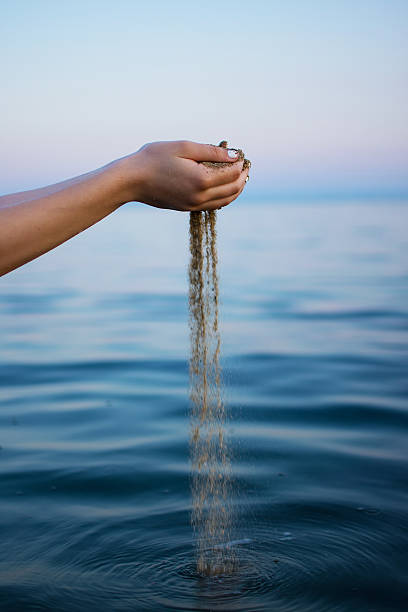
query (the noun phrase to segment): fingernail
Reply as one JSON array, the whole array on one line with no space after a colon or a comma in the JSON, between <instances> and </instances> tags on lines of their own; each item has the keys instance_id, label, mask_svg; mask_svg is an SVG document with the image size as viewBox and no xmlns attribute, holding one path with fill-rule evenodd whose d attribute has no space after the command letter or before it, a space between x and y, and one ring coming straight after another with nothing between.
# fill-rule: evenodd
<instances>
[{"instance_id":1,"label":"fingernail","mask_svg":"<svg viewBox=\"0 0 408 612\"><path fill-rule=\"evenodd\" d=\"M228 156L231 158L237 158L238 155L238 151L233 149L228 149Z\"/></svg>"}]
</instances>

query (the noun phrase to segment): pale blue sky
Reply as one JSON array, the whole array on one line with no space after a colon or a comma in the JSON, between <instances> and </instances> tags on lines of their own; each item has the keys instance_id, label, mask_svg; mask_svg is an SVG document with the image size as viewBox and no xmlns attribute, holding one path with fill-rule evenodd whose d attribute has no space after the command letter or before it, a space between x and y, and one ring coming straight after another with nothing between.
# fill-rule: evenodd
<instances>
[{"instance_id":1,"label":"pale blue sky","mask_svg":"<svg viewBox=\"0 0 408 612\"><path fill-rule=\"evenodd\" d=\"M137 149L147 141L185 138L211 143L227 137L233 146L242 146L253 161L251 193L338 192L344 193L408 191L408 0L271 0L190 2L185 1L89 0L2 0L0 7L1 98L0 191L25 188L84 172Z\"/></svg>"}]
</instances>

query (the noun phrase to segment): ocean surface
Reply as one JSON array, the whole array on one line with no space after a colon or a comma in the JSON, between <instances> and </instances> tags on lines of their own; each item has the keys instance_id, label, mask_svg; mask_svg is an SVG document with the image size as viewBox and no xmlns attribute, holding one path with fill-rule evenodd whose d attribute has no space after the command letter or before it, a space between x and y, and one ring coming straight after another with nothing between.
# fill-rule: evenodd
<instances>
[{"instance_id":1,"label":"ocean surface","mask_svg":"<svg viewBox=\"0 0 408 612\"><path fill-rule=\"evenodd\" d=\"M231 499L235 525L234 543L239 564L236 574L203 579L195 572L191 511L189 448L189 338L187 302L188 216L131 204L56 250L0 279L0 610L65 612L179 610L306 612L387 612L408 610L407 566L408 534L408 204L384 202L257 203L248 201L234 204L218 214L223 390L230 415L228 434L233 450L233 488Z\"/></svg>"}]
</instances>

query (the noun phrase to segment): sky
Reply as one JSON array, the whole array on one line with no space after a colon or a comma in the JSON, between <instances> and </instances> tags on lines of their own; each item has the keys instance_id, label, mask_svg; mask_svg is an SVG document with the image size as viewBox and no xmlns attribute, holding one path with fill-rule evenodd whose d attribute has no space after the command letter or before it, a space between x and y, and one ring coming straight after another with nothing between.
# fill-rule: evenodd
<instances>
[{"instance_id":1,"label":"sky","mask_svg":"<svg viewBox=\"0 0 408 612\"><path fill-rule=\"evenodd\" d=\"M408 195L408 0L233 0L197 2L178 0L115 0L0 0L0 192L16 191L61 180L90 170L138 149L148 141L186 139L214 143L226 138L231 146L242 147L253 163L248 191L251 197L331 194Z\"/></svg>"}]
</instances>

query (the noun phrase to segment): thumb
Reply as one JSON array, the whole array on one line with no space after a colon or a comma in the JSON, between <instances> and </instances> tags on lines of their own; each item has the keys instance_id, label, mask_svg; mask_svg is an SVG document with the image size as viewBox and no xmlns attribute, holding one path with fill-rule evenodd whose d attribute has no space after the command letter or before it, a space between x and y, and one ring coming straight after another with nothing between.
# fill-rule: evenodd
<instances>
[{"instance_id":1,"label":"thumb","mask_svg":"<svg viewBox=\"0 0 408 612\"><path fill-rule=\"evenodd\" d=\"M204 144L187 141L183 141L180 153L177 155L180 157L186 158L200 162L206 161L215 162L233 162L244 159L243 152L239 149L225 148L223 145L225 141L222 141L221 146L217 146L209 144Z\"/></svg>"}]
</instances>

